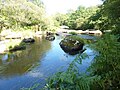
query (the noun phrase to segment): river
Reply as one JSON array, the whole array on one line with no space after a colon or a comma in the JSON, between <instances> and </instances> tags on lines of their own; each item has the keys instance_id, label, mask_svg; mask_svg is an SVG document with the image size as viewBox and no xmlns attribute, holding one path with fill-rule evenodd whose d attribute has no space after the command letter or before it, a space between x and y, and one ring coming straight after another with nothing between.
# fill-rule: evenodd
<instances>
[{"instance_id":1,"label":"river","mask_svg":"<svg viewBox=\"0 0 120 90\"><path fill-rule=\"evenodd\" d=\"M38 88L42 88L45 84L46 79L50 76L54 74L56 72L60 70L66 70L69 65L70 62L75 59L76 55L70 55L66 53L60 48L59 44L62 38L63 37L56 36L55 40L53 41L49 41L45 40L43 36L36 38L36 42L33 44L29 44L27 45L27 49L22 51L18 51L16 52L3 55L0 56L0 90L19 90L23 88L28 88L33 86L37 84L39 84ZM85 53L86 53L90 56L89 57L82 61L82 65L79 66L81 72L85 72L85 71L89 66L95 55L94 54L93 50L88 47L85 45L86 50ZM80 35L80 37L87 39L93 39L96 37L92 36L84 35Z\"/></svg>"}]
</instances>

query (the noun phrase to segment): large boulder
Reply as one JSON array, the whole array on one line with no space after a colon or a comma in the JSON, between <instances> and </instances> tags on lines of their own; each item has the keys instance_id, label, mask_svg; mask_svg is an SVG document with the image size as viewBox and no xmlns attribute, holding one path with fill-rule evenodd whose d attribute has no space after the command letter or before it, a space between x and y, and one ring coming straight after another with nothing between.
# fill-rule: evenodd
<instances>
[{"instance_id":1,"label":"large boulder","mask_svg":"<svg viewBox=\"0 0 120 90\"><path fill-rule=\"evenodd\" d=\"M83 41L80 37L76 36L68 36L64 38L60 43L61 48L67 53L72 54L70 55L74 55L78 53L83 51L84 42Z\"/></svg>"},{"instance_id":2,"label":"large boulder","mask_svg":"<svg viewBox=\"0 0 120 90\"><path fill-rule=\"evenodd\" d=\"M35 39L31 38L24 38L22 41L22 42L27 43L34 43L35 41Z\"/></svg>"}]
</instances>

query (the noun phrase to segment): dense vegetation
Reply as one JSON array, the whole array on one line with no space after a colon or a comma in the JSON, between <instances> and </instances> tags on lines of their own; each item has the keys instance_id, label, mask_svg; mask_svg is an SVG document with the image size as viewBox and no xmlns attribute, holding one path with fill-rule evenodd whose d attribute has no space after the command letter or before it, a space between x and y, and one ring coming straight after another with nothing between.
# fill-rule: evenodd
<instances>
[{"instance_id":1,"label":"dense vegetation","mask_svg":"<svg viewBox=\"0 0 120 90\"><path fill-rule=\"evenodd\" d=\"M16 30L20 31L22 27L23 28L25 29L40 30L40 29L43 30L52 29L52 24L53 24L52 20L48 19L46 16L45 8L43 3L39 0L0 0L0 31L6 29L11 28L9 29Z\"/></svg>"},{"instance_id":2,"label":"dense vegetation","mask_svg":"<svg viewBox=\"0 0 120 90\"><path fill-rule=\"evenodd\" d=\"M96 13L96 12L99 8L97 6L95 7L91 7L87 8L80 6L79 6L77 10L73 11L75 10L71 10L66 14L61 14L57 13L54 17L59 23L61 25L65 25L69 26L70 29L80 29L84 30L90 28L88 29L93 29L94 27L91 21L91 24L90 21L88 26L87 22L88 22L90 17Z\"/></svg>"},{"instance_id":3,"label":"dense vegetation","mask_svg":"<svg viewBox=\"0 0 120 90\"><path fill-rule=\"evenodd\" d=\"M106 30L113 30L113 32L118 34L119 33L120 35L120 29L119 31L120 27L119 28L120 24L120 21L119 23L120 19L120 14L118 13L120 10L120 1L118 0L103 0L103 5L94 7L90 7L86 8L85 7L79 6L77 10L73 11L75 10L71 10L66 14L61 14L57 13L54 17L59 23L61 25L66 25L70 27L70 29L80 29L84 30L89 29L98 29L103 31Z\"/></svg>"}]
</instances>

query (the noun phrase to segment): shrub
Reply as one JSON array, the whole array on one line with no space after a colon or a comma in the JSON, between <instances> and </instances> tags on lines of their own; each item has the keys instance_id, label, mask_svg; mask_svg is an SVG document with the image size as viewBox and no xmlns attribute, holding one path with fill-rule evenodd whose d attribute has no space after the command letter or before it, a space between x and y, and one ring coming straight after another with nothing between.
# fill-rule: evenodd
<instances>
[{"instance_id":1,"label":"shrub","mask_svg":"<svg viewBox=\"0 0 120 90\"><path fill-rule=\"evenodd\" d=\"M99 52L97 56L96 55L95 59L90 68L92 75L96 75L101 76L101 81L100 79L101 85L101 87L104 89L118 90L118 87L120 90L120 80L119 82L120 78L120 44L118 41L117 43L117 38L113 35L105 34L107 35L105 35L99 40L98 41L94 46L93 48L97 51Z\"/></svg>"},{"instance_id":2,"label":"shrub","mask_svg":"<svg viewBox=\"0 0 120 90\"><path fill-rule=\"evenodd\" d=\"M76 35L78 34L75 32L69 32L69 34Z\"/></svg>"}]
</instances>

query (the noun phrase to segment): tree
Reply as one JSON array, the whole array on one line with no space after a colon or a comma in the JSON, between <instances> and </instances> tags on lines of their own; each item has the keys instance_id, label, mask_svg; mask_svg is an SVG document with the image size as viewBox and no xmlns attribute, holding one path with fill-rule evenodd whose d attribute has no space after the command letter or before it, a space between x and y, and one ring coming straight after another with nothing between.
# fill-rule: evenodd
<instances>
[{"instance_id":1,"label":"tree","mask_svg":"<svg viewBox=\"0 0 120 90\"><path fill-rule=\"evenodd\" d=\"M66 25L68 17L66 14L56 13L53 17L53 19L57 21L60 26L62 25Z\"/></svg>"},{"instance_id":2,"label":"tree","mask_svg":"<svg viewBox=\"0 0 120 90\"><path fill-rule=\"evenodd\" d=\"M84 29L82 30L87 29L91 29L94 28L90 26L90 22L88 23L89 18L93 15L95 14L98 9L98 7L90 7L86 8L81 6L79 6L77 10L69 12L68 14L67 12L68 20L67 18L67 23L66 24L72 29Z\"/></svg>"},{"instance_id":3,"label":"tree","mask_svg":"<svg viewBox=\"0 0 120 90\"><path fill-rule=\"evenodd\" d=\"M44 21L45 17L45 10L43 6L43 3L39 0L35 1L37 0L34 0L34 3L33 2L28 0L29 1L25 0L4 0L4 2L1 2L0 5L1 6L0 9L0 23L1 21L4 25L5 23L6 19L8 24L9 23L10 28L27 27L35 25L37 25L46 24L44 23L45 19ZM35 2L39 2L38 1L40 2L37 4L35 4Z\"/></svg>"},{"instance_id":4,"label":"tree","mask_svg":"<svg viewBox=\"0 0 120 90\"><path fill-rule=\"evenodd\" d=\"M117 12L120 12L120 1L118 0L104 0L104 2L102 6L101 11L104 17L107 17L109 25L108 23L107 27L110 27L107 29L110 29L114 32L112 33L119 34L120 34L120 21L119 23L120 19L120 14Z\"/></svg>"}]
</instances>

